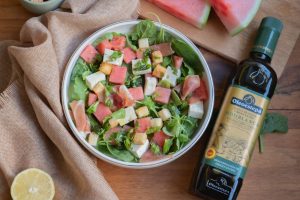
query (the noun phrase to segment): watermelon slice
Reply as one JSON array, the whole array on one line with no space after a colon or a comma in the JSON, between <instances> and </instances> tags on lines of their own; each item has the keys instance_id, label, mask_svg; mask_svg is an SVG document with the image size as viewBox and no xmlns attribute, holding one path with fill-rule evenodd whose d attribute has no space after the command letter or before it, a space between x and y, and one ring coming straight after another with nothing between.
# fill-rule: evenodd
<instances>
[{"instance_id":1,"label":"watermelon slice","mask_svg":"<svg viewBox=\"0 0 300 200\"><path fill-rule=\"evenodd\" d=\"M206 0L147 0L150 2L156 5L162 9L175 16L199 28L201 28L206 24L210 11L211 6L207 2Z\"/></svg>"},{"instance_id":2,"label":"watermelon slice","mask_svg":"<svg viewBox=\"0 0 300 200\"><path fill-rule=\"evenodd\" d=\"M231 35L233 36L237 34L247 27L252 20L256 14L260 6L261 2L261 0L243 0L239 1L235 0L210 0L210 2L216 13Z\"/></svg>"}]
</instances>

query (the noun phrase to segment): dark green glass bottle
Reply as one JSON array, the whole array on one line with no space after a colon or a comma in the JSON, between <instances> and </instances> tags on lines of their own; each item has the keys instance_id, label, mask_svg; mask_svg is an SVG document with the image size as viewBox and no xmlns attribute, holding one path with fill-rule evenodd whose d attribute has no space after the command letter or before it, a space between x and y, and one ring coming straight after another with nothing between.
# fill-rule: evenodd
<instances>
[{"instance_id":1,"label":"dark green glass bottle","mask_svg":"<svg viewBox=\"0 0 300 200\"><path fill-rule=\"evenodd\" d=\"M250 53L250 57L240 63L236 74L227 92L224 100L203 159L196 171L192 183L191 190L193 194L209 199L218 200L231 200L236 199L242 185L251 156L268 107L269 102L273 95L277 82L277 78L276 74L269 64L270 64L277 42L283 27L282 22L276 18L270 17L265 17L261 23L254 44Z\"/></svg>"}]
</instances>

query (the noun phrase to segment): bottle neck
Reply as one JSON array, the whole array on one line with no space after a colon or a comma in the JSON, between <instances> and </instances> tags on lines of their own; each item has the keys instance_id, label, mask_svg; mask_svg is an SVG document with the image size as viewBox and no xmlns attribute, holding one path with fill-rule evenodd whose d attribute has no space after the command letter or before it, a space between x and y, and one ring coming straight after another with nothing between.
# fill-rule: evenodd
<instances>
[{"instance_id":1,"label":"bottle neck","mask_svg":"<svg viewBox=\"0 0 300 200\"><path fill-rule=\"evenodd\" d=\"M270 64L271 62L271 57L270 57L267 55L263 53L259 52L251 51L250 53L250 57L256 60L257 60L257 59L262 61L262 62Z\"/></svg>"}]
</instances>

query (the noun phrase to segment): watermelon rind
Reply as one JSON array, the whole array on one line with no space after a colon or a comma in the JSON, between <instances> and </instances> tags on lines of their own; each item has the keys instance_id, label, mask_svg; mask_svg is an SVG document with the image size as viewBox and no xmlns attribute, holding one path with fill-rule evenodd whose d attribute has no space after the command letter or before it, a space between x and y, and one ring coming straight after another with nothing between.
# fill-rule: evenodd
<instances>
[{"instance_id":1,"label":"watermelon rind","mask_svg":"<svg viewBox=\"0 0 300 200\"><path fill-rule=\"evenodd\" d=\"M200 19L198 27L201 28L202 28L206 25L211 9L211 5L208 3L206 3L204 10L203 8L203 13Z\"/></svg>"},{"instance_id":2,"label":"watermelon rind","mask_svg":"<svg viewBox=\"0 0 300 200\"><path fill-rule=\"evenodd\" d=\"M229 32L231 36L235 36L236 35L242 31L248 26L255 16L260 7L262 0L257 0L255 5L252 8L249 13L247 17L240 25L240 26L237 27L233 29Z\"/></svg>"}]
</instances>

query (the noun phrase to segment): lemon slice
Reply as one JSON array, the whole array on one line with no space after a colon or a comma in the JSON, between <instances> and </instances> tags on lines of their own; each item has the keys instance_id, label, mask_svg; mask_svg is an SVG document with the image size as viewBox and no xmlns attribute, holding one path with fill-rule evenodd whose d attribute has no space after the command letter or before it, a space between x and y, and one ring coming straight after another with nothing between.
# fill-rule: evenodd
<instances>
[{"instance_id":1,"label":"lemon slice","mask_svg":"<svg viewBox=\"0 0 300 200\"><path fill-rule=\"evenodd\" d=\"M14 200L52 200L54 196L55 192L55 189L53 181L49 174L39 169L33 168L29 168L19 173L14 179L11 188L11 195L13 199Z\"/></svg>"}]
</instances>

